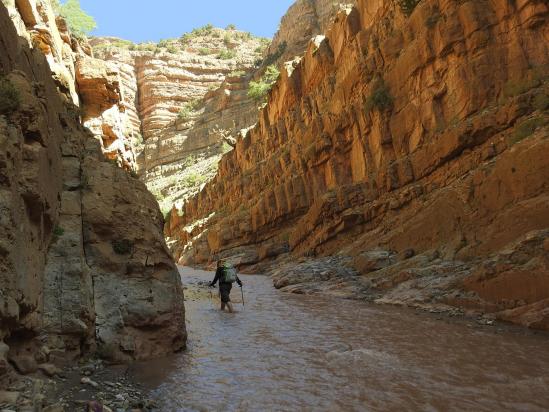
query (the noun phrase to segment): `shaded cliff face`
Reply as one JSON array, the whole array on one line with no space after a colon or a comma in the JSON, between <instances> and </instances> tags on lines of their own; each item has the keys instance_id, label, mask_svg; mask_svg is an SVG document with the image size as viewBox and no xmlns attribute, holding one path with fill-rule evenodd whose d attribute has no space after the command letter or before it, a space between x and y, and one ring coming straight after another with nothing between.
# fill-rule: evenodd
<instances>
[{"instance_id":1,"label":"shaded cliff face","mask_svg":"<svg viewBox=\"0 0 549 412\"><path fill-rule=\"evenodd\" d=\"M483 310L516 322L546 328L548 295L547 229L549 225L548 178L548 45L538 40L548 36L548 4L534 0L511 3L503 0L452 2L423 0L408 18L394 1L382 0L372 2L359 1L357 7L341 13L325 36L310 43L302 60L287 68L273 89L257 126L237 142L236 149L223 157L217 176L171 217L169 235L178 239L177 256L184 263L205 263L218 256L230 256L243 267L290 253L299 256L340 254L352 257L358 286L387 302L423 305L435 302ZM301 282L297 276L280 282L279 287ZM420 288L424 293L408 292Z\"/></svg>"},{"instance_id":2,"label":"shaded cliff face","mask_svg":"<svg viewBox=\"0 0 549 412\"><path fill-rule=\"evenodd\" d=\"M82 52L66 33L61 44L55 44L58 27L48 1L18 1L17 6L9 9L0 5L0 264L0 340L9 346L9 353L3 350L0 357L0 375L7 370L5 355L16 364L46 362L49 353L65 358L95 349L108 358L120 360L138 359L170 353L183 347L185 342L183 296L179 274L166 247L162 234L163 219L155 200L143 184L103 156L100 142L80 123L75 80L75 60ZM59 72L67 76L61 82Z\"/></svg>"},{"instance_id":3,"label":"shaded cliff face","mask_svg":"<svg viewBox=\"0 0 549 412\"><path fill-rule=\"evenodd\" d=\"M121 104L125 107L127 134L133 137L133 145L138 156L139 174L166 210L170 209L175 202L197 192L201 184L214 175L217 163L227 147L223 145L223 135L235 134L242 128L254 123L257 110L257 104L247 97L247 73L253 70L256 60L260 58L266 44L265 40L234 29L225 30L208 26L184 35L181 39L163 41L158 44L147 44L135 45L112 38L97 38L91 40L95 55L117 70L120 80Z\"/></svg>"},{"instance_id":4,"label":"shaded cliff face","mask_svg":"<svg viewBox=\"0 0 549 412\"><path fill-rule=\"evenodd\" d=\"M72 38L64 19L56 17L48 1L23 0L25 1L3 0L19 35L35 47L43 52L53 73L53 77L61 93L80 108L80 115L85 126L89 128L100 143L103 155L128 171L137 169L136 159L137 147L133 140L132 113L126 110L120 84L123 82L123 77L116 67L93 57L91 48L85 40Z\"/></svg>"}]
</instances>

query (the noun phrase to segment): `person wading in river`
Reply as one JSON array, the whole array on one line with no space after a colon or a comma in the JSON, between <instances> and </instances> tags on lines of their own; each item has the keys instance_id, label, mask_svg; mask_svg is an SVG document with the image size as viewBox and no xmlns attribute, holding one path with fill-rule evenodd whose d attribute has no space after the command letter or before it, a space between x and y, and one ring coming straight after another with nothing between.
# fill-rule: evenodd
<instances>
[{"instance_id":1,"label":"person wading in river","mask_svg":"<svg viewBox=\"0 0 549 412\"><path fill-rule=\"evenodd\" d=\"M212 287L219 281L219 289L221 301L221 309L222 311L227 307L230 313L234 312L230 299L230 294L232 287L232 283L236 282L242 289L242 281L238 278L236 270L232 265L228 264L223 260L219 260L217 264L217 268L214 279L209 286Z\"/></svg>"}]
</instances>

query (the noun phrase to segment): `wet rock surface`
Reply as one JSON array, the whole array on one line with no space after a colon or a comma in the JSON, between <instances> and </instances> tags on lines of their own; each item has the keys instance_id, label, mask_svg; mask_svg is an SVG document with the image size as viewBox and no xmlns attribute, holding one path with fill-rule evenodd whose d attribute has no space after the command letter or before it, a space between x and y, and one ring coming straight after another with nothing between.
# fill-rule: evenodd
<instances>
[{"instance_id":1,"label":"wet rock surface","mask_svg":"<svg viewBox=\"0 0 549 412\"><path fill-rule=\"evenodd\" d=\"M271 276L275 287L284 291L299 294L321 294L401 306L405 305L431 311L478 317L483 322L498 319L539 329L547 329L547 314L544 288L547 283L546 273L549 262L543 246L549 231L534 231L506 247L503 251L486 258L462 261L454 259L448 260L437 250L419 254L406 253L398 254L394 251L372 250L354 257L342 256L319 258L303 258L296 260L289 256L283 256L273 263L266 263L258 266Z\"/></svg>"},{"instance_id":2,"label":"wet rock surface","mask_svg":"<svg viewBox=\"0 0 549 412\"><path fill-rule=\"evenodd\" d=\"M328 257L324 258L306 260L277 264L275 268L268 272L273 279L273 283L276 288L286 292L298 294L314 294L318 293L349 298L353 298L360 299L365 297L369 286L369 282L361 278L359 272L354 269L351 264L351 258L347 257Z\"/></svg>"}]
</instances>

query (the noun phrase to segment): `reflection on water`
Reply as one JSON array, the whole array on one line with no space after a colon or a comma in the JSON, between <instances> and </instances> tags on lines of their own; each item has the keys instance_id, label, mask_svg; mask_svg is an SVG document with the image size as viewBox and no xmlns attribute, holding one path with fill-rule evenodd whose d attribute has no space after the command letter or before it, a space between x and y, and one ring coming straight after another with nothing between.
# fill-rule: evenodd
<instances>
[{"instance_id":1,"label":"reflection on water","mask_svg":"<svg viewBox=\"0 0 549 412\"><path fill-rule=\"evenodd\" d=\"M477 327L466 322L450 323L408 310L348 301L284 294L273 289L270 278L244 275L246 307L242 308L239 288L233 289L232 297L239 312L235 314L221 313L207 291L190 293L186 304L189 346L186 352L172 358L134 366L134 377L146 384L164 411L400 411L404 410L549 411L549 336ZM213 274L181 267L183 282L194 292L199 281L211 280Z\"/></svg>"}]
</instances>

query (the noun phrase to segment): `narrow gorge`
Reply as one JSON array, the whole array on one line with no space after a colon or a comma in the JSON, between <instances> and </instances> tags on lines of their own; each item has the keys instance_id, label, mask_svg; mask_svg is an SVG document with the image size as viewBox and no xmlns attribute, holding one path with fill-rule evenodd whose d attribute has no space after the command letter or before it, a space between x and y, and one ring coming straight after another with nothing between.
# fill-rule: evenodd
<instances>
[{"instance_id":1,"label":"narrow gorge","mask_svg":"<svg viewBox=\"0 0 549 412\"><path fill-rule=\"evenodd\" d=\"M226 411L547 410L549 306L549 8L547 0L291 0L271 39L231 25L201 25L177 37L138 42L111 35L89 35L94 25L77 0L2 0L0 7L0 411ZM244 287L231 293L238 313L219 312L219 297L207 288L220 261L236 267ZM225 5L200 10L216 22ZM249 19L266 20L259 11L246 10ZM121 25L131 24L132 12L119 18Z\"/></svg>"}]
</instances>

